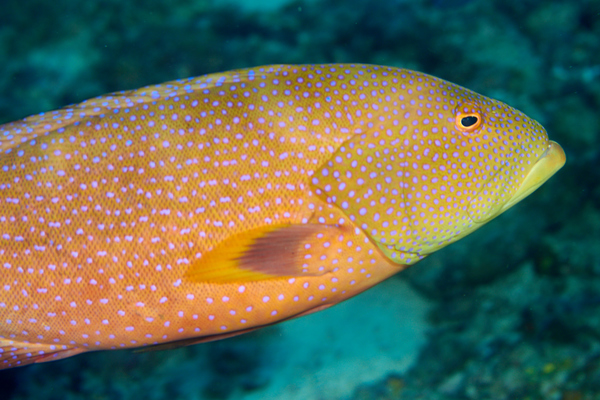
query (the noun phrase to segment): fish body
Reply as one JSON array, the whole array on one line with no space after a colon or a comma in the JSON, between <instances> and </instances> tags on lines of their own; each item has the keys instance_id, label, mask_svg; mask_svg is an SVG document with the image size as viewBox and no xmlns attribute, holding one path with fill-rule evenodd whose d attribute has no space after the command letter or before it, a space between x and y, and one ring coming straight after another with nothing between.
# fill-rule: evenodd
<instances>
[{"instance_id":1,"label":"fish body","mask_svg":"<svg viewBox=\"0 0 600 400\"><path fill-rule=\"evenodd\" d=\"M363 291L481 226L533 191L561 167L565 160L561 147L550 141L541 125L511 107L448 82L410 70L376 65L268 66L209 75L98 97L70 107L0 126L0 369L56 359L87 351L147 346L165 348L224 338L329 307Z\"/></svg>"}]
</instances>

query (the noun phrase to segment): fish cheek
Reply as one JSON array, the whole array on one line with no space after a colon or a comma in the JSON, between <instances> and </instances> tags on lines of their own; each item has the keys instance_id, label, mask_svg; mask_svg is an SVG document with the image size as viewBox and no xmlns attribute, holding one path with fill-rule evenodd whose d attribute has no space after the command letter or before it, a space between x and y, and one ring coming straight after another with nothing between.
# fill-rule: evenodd
<instances>
[{"instance_id":1,"label":"fish cheek","mask_svg":"<svg viewBox=\"0 0 600 400\"><path fill-rule=\"evenodd\" d=\"M471 231L495 218L517 190L524 177L519 164L519 153L518 149L522 143L526 143L528 135L523 131L519 137L519 132L511 129L511 118L505 118L506 114L511 115L516 111L499 102L489 106L486 112L482 112L482 107L476 108L471 105L458 107L455 111L456 120L469 113L480 112L482 116L481 126L475 131L462 133L466 137L474 139L477 150L472 153L476 155L475 161L470 160L470 166L474 177L473 181L478 183L479 187L469 202L467 212L475 227L465 230L471 233Z\"/></svg>"},{"instance_id":2,"label":"fish cheek","mask_svg":"<svg viewBox=\"0 0 600 400\"><path fill-rule=\"evenodd\" d=\"M408 185L404 182L406 173L406 151L397 136L375 136L371 132L354 136L342 144L329 160L316 171L311 180L311 186L317 196L327 203L335 205L374 242L391 261L406 265L417 261L421 257L416 254L417 240L410 228L412 215L406 207L404 200Z\"/></svg>"},{"instance_id":3,"label":"fish cheek","mask_svg":"<svg viewBox=\"0 0 600 400\"><path fill-rule=\"evenodd\" d=\"M509 200L510 196L508 192L508 187L504 184L502 178L495 175L489 178L483 185L482 189L477 193L469 203L467 212L470 218L473 222L479 225L486 223L498 215L498 211L502 208L503 204ZM503 174L501 170L499 174Z\"/></svg>"}]
</instances>

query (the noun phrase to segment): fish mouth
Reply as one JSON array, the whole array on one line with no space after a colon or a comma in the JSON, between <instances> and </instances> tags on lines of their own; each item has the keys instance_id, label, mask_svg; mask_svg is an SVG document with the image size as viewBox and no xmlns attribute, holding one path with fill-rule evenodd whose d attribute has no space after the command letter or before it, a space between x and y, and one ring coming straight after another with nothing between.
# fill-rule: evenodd
<instances>
[{"instance_id":1,"label":"fish mouth","mask_svg":"<svg viewBox=\"0 0 600 400\"><path fill-rule=\"evenodd\" d=\"M486 223L495 218L518 203L537 189L558 171L566 163L566 156L561 146L557 143L553 141L548 141L547 147L537 160L512 197L505 203L497 208L491 213L477 220L473 219L470 225L445 241L430 241L426 243L419 243L420 248L418 252L406 252L411 255L412 260L411 264L449 244L458 240L466 236ZM381 249L383 244L379 244Z\"/></svg>"},{"instance_id":2,"label":"fish mouth","mask_svg":"<svg viewBox=\"0 0 600 400\"><path fill-rule=\"evenodd\" d=\"M561 146L557 143L553 141L549 141L548 146L539 158L521 184L510 200L505 203L496 215L500 214L507 210L537 189L560 169L566 163L566 156Z\"/></svg>"}]
</instances>

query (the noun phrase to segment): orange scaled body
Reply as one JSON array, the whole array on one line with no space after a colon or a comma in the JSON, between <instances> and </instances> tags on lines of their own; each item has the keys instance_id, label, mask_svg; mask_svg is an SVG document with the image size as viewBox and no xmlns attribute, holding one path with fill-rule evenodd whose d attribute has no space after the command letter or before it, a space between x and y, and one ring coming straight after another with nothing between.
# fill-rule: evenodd
<instances>
[{"instance_id":1,"label":"orange scaled body","mask_svg":"<svg viewBox=\"0 0 600 400\"><path fill-rule=\"evenodd\" d=\"M533 191L564 163L564 155L539 124L504 104L436 78L408 70L364 65L328 65L324 66L271 66L211 75L99 97L71 107L0 126L0 368L61 358L85 351L156 345L170 347L223 338L330 306L355 295L479 227Z\"/></svg>"}]
</instances>

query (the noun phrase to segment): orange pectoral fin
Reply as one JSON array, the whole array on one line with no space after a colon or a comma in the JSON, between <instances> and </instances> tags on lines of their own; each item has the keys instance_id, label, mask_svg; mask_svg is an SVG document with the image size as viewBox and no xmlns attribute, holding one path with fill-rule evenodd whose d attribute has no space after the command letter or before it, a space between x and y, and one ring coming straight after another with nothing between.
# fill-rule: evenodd
<instances>
[{"instance_id":1,"label":"orange pectoral fin","mask_svg":"<svg viewBox=\"0 0 600 400\"><path fill-rule=\"evenodd\" d=\"M265 226L243 232L232 236L226 239L215 248L190 266L185 276L190 282L204 282L225 283L237 281L252 281L269 279L287 276L314 275L320 275L328 271L312 270L302 259L306 246L323 237L342 233L342 228L334 225L312 224L293 224Z\"/></svg>"}]
</instances>

